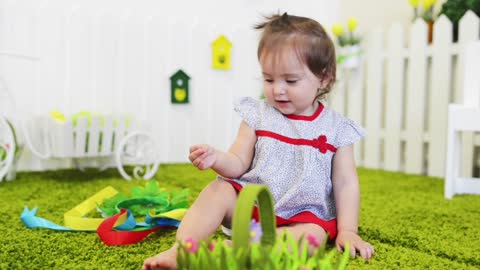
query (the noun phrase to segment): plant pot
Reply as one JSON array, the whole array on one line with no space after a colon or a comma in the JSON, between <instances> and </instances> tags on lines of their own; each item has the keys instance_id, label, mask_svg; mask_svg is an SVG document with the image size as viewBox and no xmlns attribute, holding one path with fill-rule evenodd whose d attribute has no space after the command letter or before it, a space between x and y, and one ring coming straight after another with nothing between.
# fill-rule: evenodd
<instances>
[{"instance_id":1,"label":"plant pot","mask_svg":"<svg viewBox=\"0 0 480 270\"><path fill-rule=\"evenodd\" d=\"M428 36L427 38L428 44L431 44L433 40L433 29L434 21L429 21L427 22L428 30Z\"/></svg>"},{"instance_id":2,"label":"plant pot","mask_svg":"<svg viewBox=\"0 0 480 270\"><path fill-rule=\"evenodd\" d=\"M360 66L361 60L361 56L362 52L360 46L358 45L347 45L349 46L344 46L339 48L338 51L338 62L343 68L350 69L358 68Z\"/></svg>"}]
</instances>

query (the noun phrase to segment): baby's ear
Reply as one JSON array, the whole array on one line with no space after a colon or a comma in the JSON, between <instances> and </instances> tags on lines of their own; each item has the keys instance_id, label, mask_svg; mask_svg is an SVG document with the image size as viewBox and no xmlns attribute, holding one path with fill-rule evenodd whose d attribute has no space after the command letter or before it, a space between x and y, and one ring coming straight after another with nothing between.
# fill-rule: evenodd
<instances>
[{"instance_id":1,"label":"baby's ear","mask_svg":"<svg viewBox=\"0 0 480 270\"><path fill-rule=\"evenodd\" d=\"M320 85L320 89L324 89L330 85L333 79L333 76L330 74L326 74L321 78L319 78Z\"/></svg>"}]
</instances>

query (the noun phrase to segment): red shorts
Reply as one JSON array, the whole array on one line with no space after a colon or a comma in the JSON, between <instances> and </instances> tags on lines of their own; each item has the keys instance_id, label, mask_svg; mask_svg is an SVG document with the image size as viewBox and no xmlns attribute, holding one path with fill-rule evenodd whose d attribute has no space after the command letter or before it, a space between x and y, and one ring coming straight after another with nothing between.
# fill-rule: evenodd
<instances>
[{"instance_id":1,"label":"red shorts","mask_svg":"<svg viewBox=\"0 0 480 270\"><path fill-rule=\"evenodd\" d=\"M283 217L276 216L276 222L277 226L283 226L298 223L310 223L315 224L319 226L324 229L329 236L329 240L334 240L337 234L337 223L336 219L334 219L327 221L321 219L316 216L312 213L308 211L304 211L297 214L287 219L281 218ZM237 182L225 180L233 186L238 194L243 187L239 184ZM252 216L257 222L259 219L258 208L254 207Z\"/></svg>"}]
</instances>

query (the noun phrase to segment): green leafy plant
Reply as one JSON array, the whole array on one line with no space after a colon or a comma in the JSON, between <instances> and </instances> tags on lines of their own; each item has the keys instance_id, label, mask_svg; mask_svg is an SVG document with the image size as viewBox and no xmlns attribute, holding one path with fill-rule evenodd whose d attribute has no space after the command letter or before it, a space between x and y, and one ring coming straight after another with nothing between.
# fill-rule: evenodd
<instances>
[{"instance_id":1,"label":"green leafy plant","mask_svg":"<svg viewBox=\"0 0 480 270\"><path fill-rule=\"evenodd\" d=\"M453 25L453 37L454 41L458 40L458 25L460 20L465 14L468 10L472 10L476 15L480 17L480 0L449 0L443 3L440 14L443 14L449 18Z\"/></svg>"},{"instance_id":2,"label":"green leafy plant","mask_svg":"<svg viewBox=\"0 0 480 270\"><path fill-rule=\"evenodd\" d=\"M315 236L309 234L297 241L288 231L284 233L278 238L276 237L275 222L273 211L273 201L270 193L265 186L252 184L245 187L240 193L235 210L235 215L233 220L232 237L233 245L231 246L222 241L218 242L211 239L198 242L191 238L179 243L179 250L177 258L178 268L182 270L192 270L201 269L222 270L226 269L233 270L253 269L264 270L296 269L305 270L336 269L345 269L349 259L349 252L344 252L342 256L335 248L326 252L326 242L320 243ZM251 211L257 197L261 223L261 232L257 222L250 222ZM309 248L315 250L309 254ZM348 245L344 249L349 250Z\"/></svg>"}]
</instances>

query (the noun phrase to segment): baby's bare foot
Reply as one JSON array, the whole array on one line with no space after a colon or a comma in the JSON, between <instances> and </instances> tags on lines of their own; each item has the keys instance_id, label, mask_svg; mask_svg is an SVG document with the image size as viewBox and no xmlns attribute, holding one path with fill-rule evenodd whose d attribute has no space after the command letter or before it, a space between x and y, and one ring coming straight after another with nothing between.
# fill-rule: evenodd
<instances>
[{"instance_id":1,"label":"baby's bare foot","mask_svg":"<svg viewBox=\"0 0 480 270\"><path fill-rule=\"evenodd\" d=\"M151 270L155 269L172 270L177 269L177 247L176 245L171 248L153 257L149 258L145 260L143 265L142 270Z\"/></svg>"}]
</instances>

